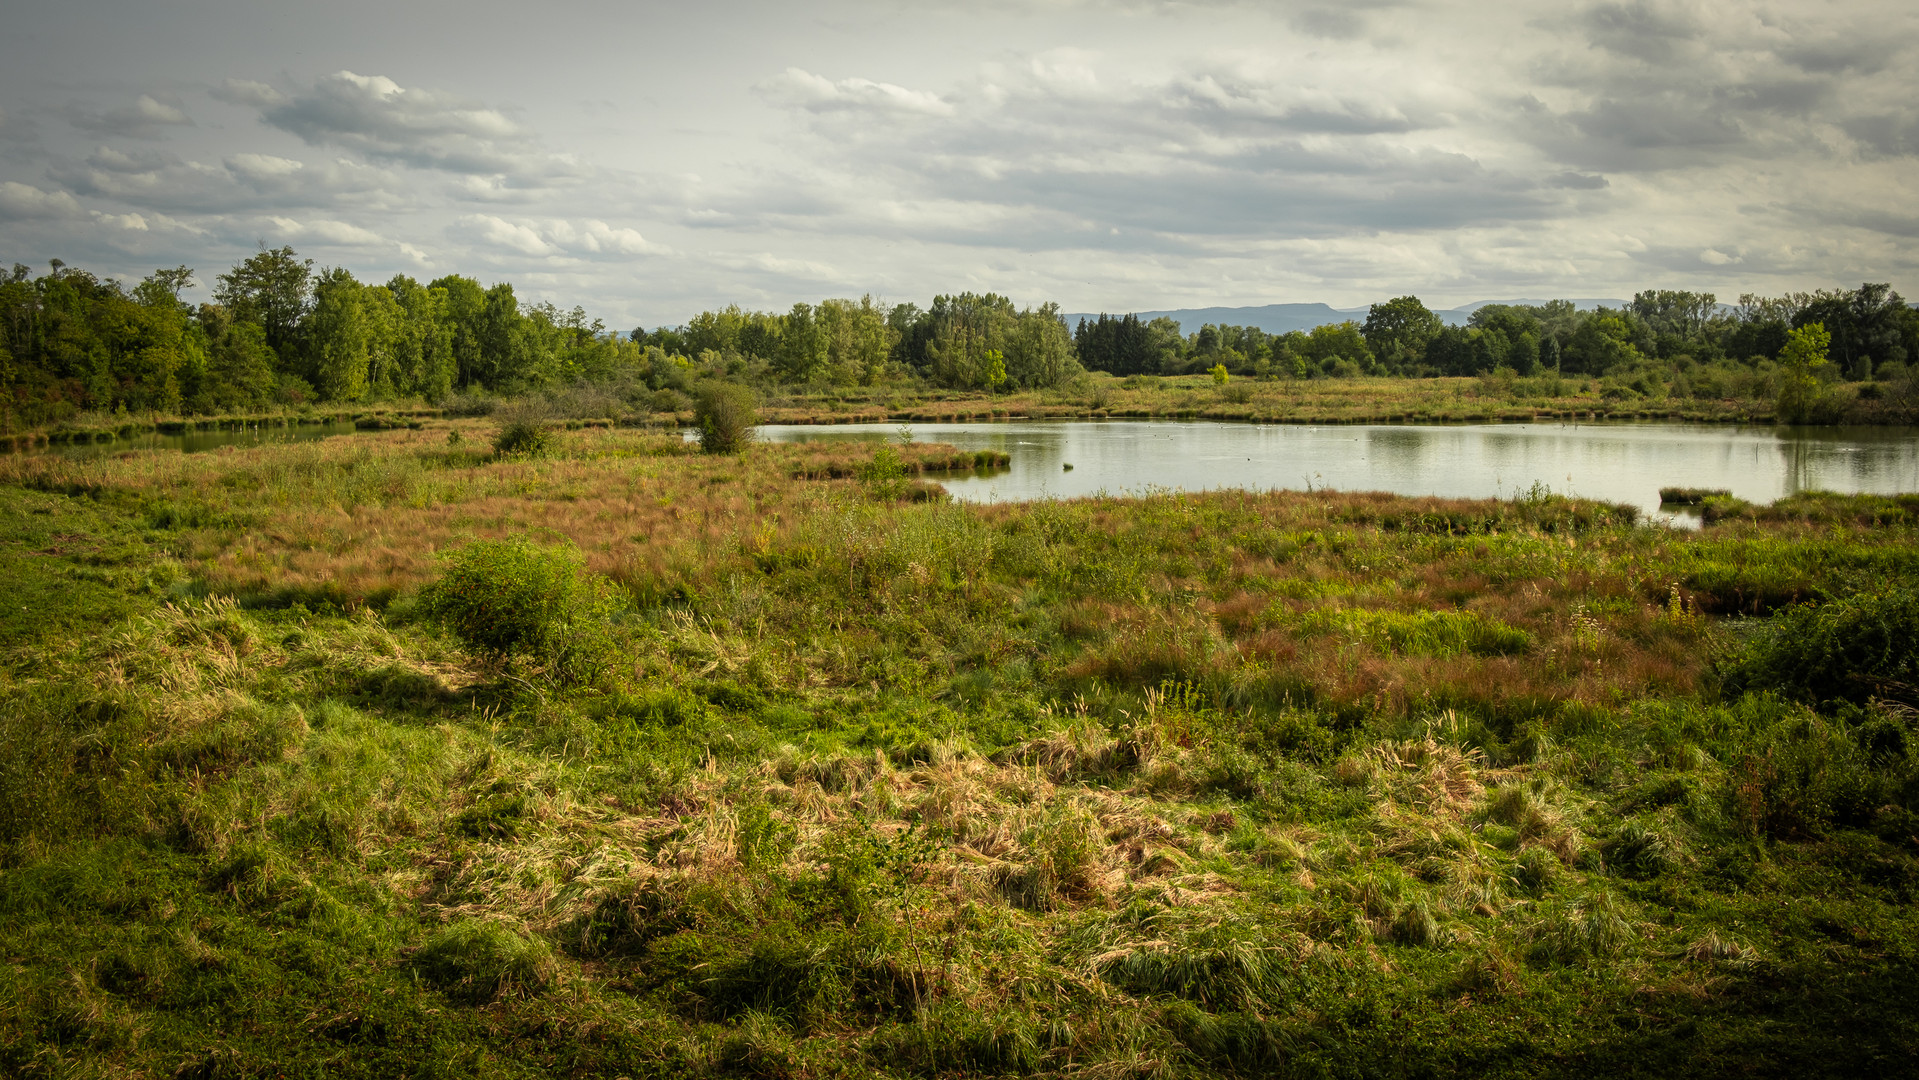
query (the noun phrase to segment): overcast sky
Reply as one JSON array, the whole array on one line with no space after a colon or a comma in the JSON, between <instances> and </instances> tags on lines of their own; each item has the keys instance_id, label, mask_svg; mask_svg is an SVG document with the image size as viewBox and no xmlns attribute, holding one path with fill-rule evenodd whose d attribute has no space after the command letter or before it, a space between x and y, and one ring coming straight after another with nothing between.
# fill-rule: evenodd
<instances>
[{"instance_id":1,"label":"overcast sky","mask_svg":"<svg viewBox=\"0 0 1919 1080\"><path fill-rule=\"evenodd\" d=\"M523 298L582 304L613 327L671 324L728 301L763 308L867 292L890 303L968 289L1096 312L1321 300L1348 307L1412 291L1435 307L1498 297L1623 296L1651 287L1766 293L1883 281L1919 293L1919 12L1891 0L1567 4L1370 0L1354 3L854 2L650 3L155 2L62 1L10 9L0 39L0 259L134 276L184 262L206 281L265 242L378 281L398 272L514 281Z\"/></svg>"}]
</instances>

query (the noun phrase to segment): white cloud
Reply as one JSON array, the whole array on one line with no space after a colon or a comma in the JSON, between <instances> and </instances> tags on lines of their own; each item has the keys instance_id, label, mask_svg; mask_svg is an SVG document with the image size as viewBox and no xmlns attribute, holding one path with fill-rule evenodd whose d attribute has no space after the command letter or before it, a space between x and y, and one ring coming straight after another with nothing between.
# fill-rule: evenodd
<instances>
[{"instance_id":1,"label":"white cloud","mask_svg":"<svg viewBox=\"0 0 1919 1080\"><path fill-rule=\"evenodd\" d=\"M284 104L287 99L285 95L271 85L248 80L230 78L223 81L221 85L210 92L210 96L226 103L263 109Z\"/></svg>"},{"instance_id":2,"label":"white cloud","mask_svg":"<svg viewBox=\"0 0 1919 1080\"><path fill-rule=\"evenodd\" d=\"M341 221L318 219L303 221L277 216L269 218L281 239L289 241L312 241L341 246L381 247L388 245L388 240L373 231Z\"/></svg>"},{"instance_id":3,"label":"white cloud","mask_svg":"<svg viewBox=\"0 0 1919 1080\"><path fill-rule=\"evenodd\" d=\"M459 218L459 224L467 233L492 246L506 249L530 256L543 256L559 254L561 249L542 238L539 233L527 225L513 223L492 215L472 214Z\"/></svg>"},{"instance_id":4,"label":"white cloud","mask_svg":"<svg viewBox=\"0 0 1919 1080\"><path fill-rule=\"evenodd\" d=\"M0 183L0 219L18 220L25 219L69 220L85 218L86 214L76 199L65 191L47 192L33 186L12 181Z\"/></svg>"},{"instance_id":5,"label":"white cloud","mask_svg":"<svg viewBox=\"0 0 1919 1080\"><path fill-rule=\"evenodd\" d=\"M912 90L893 84L856 77L834 81L796 67L790 67L780 76L764 85L768 92L814 112L845 111L875 111L936 116L951 116L954 108L936 94Z\"/></svg>"}]
</instances>

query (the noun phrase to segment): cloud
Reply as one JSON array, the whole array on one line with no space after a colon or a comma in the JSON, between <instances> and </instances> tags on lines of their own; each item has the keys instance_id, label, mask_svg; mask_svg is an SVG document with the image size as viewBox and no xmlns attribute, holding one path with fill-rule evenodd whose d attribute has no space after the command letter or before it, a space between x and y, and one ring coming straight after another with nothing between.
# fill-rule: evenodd
<instances>
[{"instance_id":1,"label":"cloud","mask_svg":"<svg viewBox=\"0 0 1919 1080\"><path fill-rule=\"evenodd\" d=\"M790 169L700 207L693 218L710 227L860 229L1031 251L1057 245L1195 252L1246 239L1333 235L1351 229L1423 229L1541 218L1563 207L1573 190L1601 190L1604 178L1569 183L1563 167L1537 177L1482 163L1469 154L1407 144L1402 137L1454 126L1423 87L1315 87L1271 62L1201 62L1152 81L1102 81L1088 54L1051 54L989 74L974 85L922 98L943 103L943 112L904 115L888 97L836 95L831 111L814 105L827 94L819 79L813 97L789 96L786 104L806 116L818 140L807 171Z\"/></svg>"},{"instance_id":2,"label":"cloud","mask_svg":"<svg viewBox=\"0 0 1919 1080\"><path fill-rule=\"evenodd\" d=\"M1592 45L1622 57L1657 64L1669 63L1683 51L1685 44L1702 37L1703 29L1690 12L1672 4L1656 5L1641 0L1630 3L1602 3L1589 8L1579 15L1576 23L1585 30Z\"/></svg>"},{"instance_id":3,"label":"cloud","mask_svg":"<svg viewBox=\"0 0 1919 1080\"><path fill-rule=\"evenodd\" d=\"M952 116L954 108L937 95L858 77L834 81L796 67L789 67L781 76L763 85L765 91L815 113L834 111L883 112L940 116Z\"/></svg>"},{"instance_id":4,"label":"cloud","mask_svg":"<svg viewBox=\"0 0 1919 1080\"><path fill-rule=\"evenodd\" d=\"M307 162L271 154L243 151L211 164L151 151L126 152L102 146L80 162L56 163L48 173L73 190L89 197L118 200L147 212L222 214L255 210L282 211L321 207L350 208L361 211L378 211L407 205L403 185L385 169L338 159Z\"/></svg>"},{"instance_id":5,"label":"cloud","mask_svg":"<svg viewBox=\"0 0 1919 1080\"><path fill-rule=\"evenodd\" d=\"M141 174L179 165L181 160L175 155L157 150L140 150L126 151L102 145L86 157L87 164L95 169L122 174Z\"/></svg>"},{"instance_id":6,"label":"cloud","mask_svg":"<svg viewBox=\"0 0 1919 1080\"><path fill-rule=\"evenodd\" d=\"M76 199L65 191L47 192L33 186L17 182L9 181L0 184L0 220L67 220L84 219L87 215Z\"/></svg>"},{"instance_id":7,"label":"cloud","mask_svg":"<svg viewBox=\"0 0 1919 1080\"><path fill-rule=\"evenodd\" d=\"M155 137L158 128L170 126L192 126L193 122L178 105L162 102L144 93L130 106L99 112L76 109L69 110L68 119L74 126L91 132L130 137Z\"/></svg>"},{"instance_id":8,"label":"cloud","mask_svg":"<svg viewBox=\"0 0 1919 1080\"><path fill-rule=\"evenodd\" d=\"M350 150L373 160L461 174L535 176L564 176L577 170L561 156L539 152L532 137L502 112L429 90L404 87L386 76L364 76L345 70L317 79L310 89L263 106L261 116L268 124L295 135L314 146L332 146Z\"/></svg>"},{"instance_id":9,"label":"cloud","mask_svg":"<svg viewBox=\"0 0 1919 1080\"><path fill-rule=\"evenodd\" d=\"M217 100L231 104L263 109L284 105L288 99L282 92L267 84L248 80L228 78L210 92L210 96Z\"/></svg>"},{"instance_id":10,"label":"cloud","mask_svg":"<svg viewBox=\"0 0 1919 1080\"><path fill-rule=\"evenodd\" d=\"M629 227L615 227L600 219L571 220L511 221L491 214L470 214L458 219L456 233L475 239L494 248L537 257L567 257L581 259L660 254L665 249L647 241L639 231Z\"/></svg>"},{"instance_id":11,"label":"cloud","mask_svg":"<svg viewBox=\"0 0 1919 1080\"><path fill-rule=\"evenodd\" d=\"M536 231L527 225L513 223L492 215L472 214L459 218L459 225L466 234L489 245L531 256L544 256L560 254L560 247L547 241Z\"/></svg>"},{"instance_id":12,"label":"cloud","mask_svg":"<svg viewBox=\"0 0 1919 1080\"><path fill-rule=\"evenodd\" d=\"M384 247L390 243L386 238L370 230L341 221L317 219L304 222L279 216L269 218L279 238L289 242L312 241L339 246Z\"/></svg>"}]
</instances>

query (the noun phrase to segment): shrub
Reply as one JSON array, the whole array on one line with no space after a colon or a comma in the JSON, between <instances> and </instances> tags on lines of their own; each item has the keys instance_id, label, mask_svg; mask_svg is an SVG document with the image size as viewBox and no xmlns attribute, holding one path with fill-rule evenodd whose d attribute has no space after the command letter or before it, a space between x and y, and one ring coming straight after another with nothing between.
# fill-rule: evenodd
<instances>
[{"instance_id":1,"label":"shrub","mask_svg":"<svg viewBox=\"0 0 1919 1080\"><path fill-rule=\"evenodd\" d=\"M529 421L515 421L502 428L494 439L493 446L496 453L504 455L540 456L549 449L551 441L550 432L542 425Z\"/></svg>"},{"instance_id":2,"label":"shrub","mask_svg":"<svg viewBox=\"0 0 1919 1080\"><path fill-rule=\"evenodd\" d=\"M525 937L502 925L477 919L455 921L437 934L421 950L416 960L425 978L453 998L472 1004L483 1004L503 995L531 997L543 992L555 973L554 957L544 943Z\"/></svg>"},{"instance_id":3,"label":"shrub","mask_svg":"<svg viewBox=\"0 0 1919 1080\"><path fill-rule=\"evenodd\" d=\"M584 678L597 669L606 649L604 617L611 611L610 589L605 580L584 570L582 556L570 546L541 547L522 540L480 541L443 555L443 575L423 593L423 611L447 625L468 647L488 655L528 659L567 679Z\"/></svg>"},{"instance_id":4,"label":"shrub","mask_svg":"<svg viewBox=\"0 0 1919 1080\"><path fill-rule=\"evenodd\" d=\"M1883 591L1858 594L1818 605L1795 607L1777 615L1726 674L1724 687L1730 695L1753 690L1772 690L1790 698L1815 704L1836 701L1862 703L1876 696L1908 695L1919 682L1919 589L1894 587Z\"/></svg>"},{"instance_id":5,"label":"shrub","mask_svg":"<svg viewBox=\"0 0 1919 1080\"><path fill-rule=\"evenodd\" d=\"M750 442L758 422L757 403L751 390L740 385L710 381L700 389L695 406L695 415L702 451L711 454L724 454L738 452Z\"/></svg>"},{"instance_id":6,"label":"shrub","mask_svg":"<svg viewBox=\"0 0 1919 1080\"><path fill-rule=\"evenodd\" d=\"M503 423L494 439L493 446L496 453L503 455L539 456L547 452L551 445L551 433L548 427L549 410L544 404L527 401L521 401L495 411L493 415Z\"/></svg>"}]
</instances>

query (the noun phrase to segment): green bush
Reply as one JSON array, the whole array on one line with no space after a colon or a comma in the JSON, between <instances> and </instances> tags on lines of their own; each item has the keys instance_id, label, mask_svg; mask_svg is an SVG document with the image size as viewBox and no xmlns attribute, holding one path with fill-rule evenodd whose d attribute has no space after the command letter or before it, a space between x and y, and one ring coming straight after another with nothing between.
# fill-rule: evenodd
<instances>
[{"instance_id":1,"label":"green bush","mask_svg":"<svg viewBox=\"0 0 1919 1080\"><path fill-rule=\"evenodd\" d=\"M712 455L739 452L752 440L753 430L758 424L757 403L751 390L740 385L710 381L700 389L695 406L695 418L702 450Z\"/></svg>"},{"instance_id":2,"label":"green bush","mask_svg":"<svg viewBox=\"0 0 1919 1080\"><path fill-rule=\"evenodd\" d=\"M541 547L522 540L479 541L443 555L443 575L422 594L423 610L449 627L468 647L492 656L521 658L545 667L562 679L577 680L591 676L603 662L608 645L605 619L611 608L611 588L605 580L584 570L582 555L570 546Z\"/></svg>"},{"instance_id":3,"label":"green bush","mask_svg":"<svg viewBox=\"0 0 1919 1080\"><path fill-rule=\"evenodd\" d=\"M1724 686L1729 694L1769 689L1787 697L1814 704L1839 701L1862 703L1874 697L1910 697L1919 683L1919 591L1908 586L1858 594L1815 606L1799 606L1778 614L1726 673Z\"/></svg>"},{"instance_id":4,"label":"green bush","mask_svg":"<svg viewBox=\"0 0 1919 1080\"><path fill-rule=\"evenodd\" d=\"M530 419L520 419L509 423L500 430L494 439L493 446L496 453L503 455L539 456L547 452L551 444L551 434L544 424Z\"/></svg>"}]
</instances>

